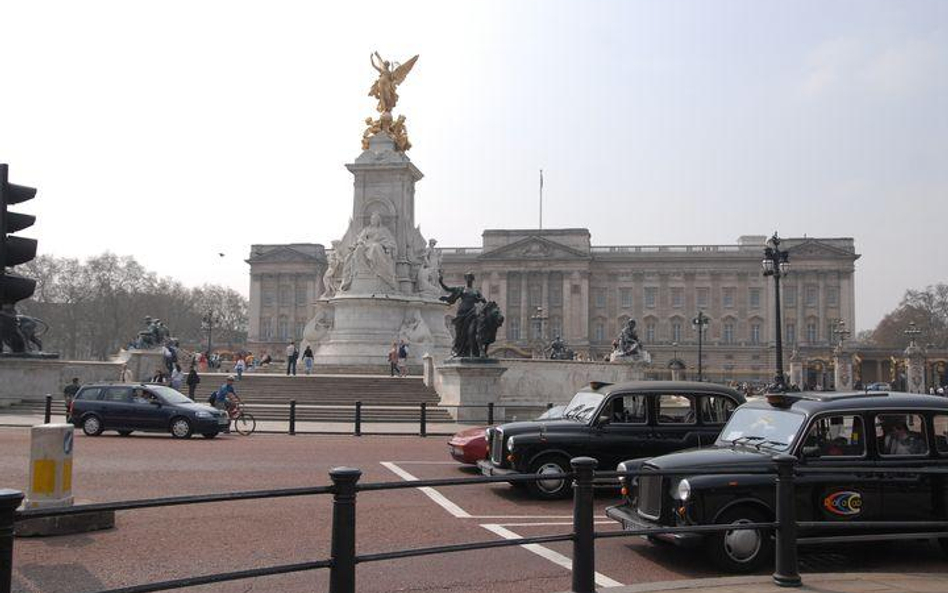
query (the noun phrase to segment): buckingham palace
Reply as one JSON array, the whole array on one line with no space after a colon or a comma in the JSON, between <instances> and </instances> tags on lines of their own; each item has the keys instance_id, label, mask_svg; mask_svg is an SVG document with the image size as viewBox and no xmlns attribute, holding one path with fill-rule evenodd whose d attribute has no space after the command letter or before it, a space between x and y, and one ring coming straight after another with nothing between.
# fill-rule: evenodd
<instances>
[{"instance_id":1,"label":"buckingham palace","mask_svg":"<svg viewBox=\"0 0 948 593\"><path fill-rule=\"evenodd\" d=\"M658 373L676 364L689 377L696 375L698 335L692 321L699 310L710 319L702 336L704 377L716 380L766 380L774 367L774 282L762 275L761 261L767 236L746 234L730 245L593 245L588 229L484 230L481 246L441 248L445 283L459 286L465 272L473 272L483 296L498 303L506 318L493 351L499 356L535 356L554 336L559 336L583 358L601 359L612 351L612 341L629 318L636 320L640 339L653 356L653 367ZM852 238L801 238L785 238L780 246L788 251L792 271L782 281L783 340L787 359L794 353L809 360L806 382L828 386L832 374L818 362L830 362L842 328L854 328L854 268L858 256ZM251 276L249 349L278 354L289 340L299 339L322 290L322 275L326 267L326 250L319 244L288 244L252 246L249 260Z\"/></svg>"}]
</instances>

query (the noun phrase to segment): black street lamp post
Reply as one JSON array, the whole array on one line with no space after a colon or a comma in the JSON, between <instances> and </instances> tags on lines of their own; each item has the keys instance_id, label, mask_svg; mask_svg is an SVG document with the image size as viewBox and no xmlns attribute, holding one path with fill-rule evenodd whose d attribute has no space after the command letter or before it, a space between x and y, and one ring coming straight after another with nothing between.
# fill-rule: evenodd
<instances>
[{"instance_id":1,"label":"black street lamp post","mask_svg":"<svg viewBox=\"0 0 948 593\"><path fill-rule=\"evenodd\" d=\"M692 320L692 324L694 328L698 333L698 380L699 382L703 380L703 374L702 363L703 359L702 354L702 349L704 328L709 324L710 320L700 309L697 315Z\"/></svg>"},{"instance_id":2,"label":"black street lamp post","mask_svg":"<svg viewBox=\"0 0 948 593\"><path fill-rule=\"evenodd\" d=\"M789 272L789 255L787 250L779 250L780 240L776 232L768 241L769 245L765 248L762 262L763 276L770 276L774 277L775 295L775 330L776 362L775 389L781 391L786 390L786 381L783 369L782 337L781 332L782 324L780 302L780 278Z\"/></svg>"}]
</instances>

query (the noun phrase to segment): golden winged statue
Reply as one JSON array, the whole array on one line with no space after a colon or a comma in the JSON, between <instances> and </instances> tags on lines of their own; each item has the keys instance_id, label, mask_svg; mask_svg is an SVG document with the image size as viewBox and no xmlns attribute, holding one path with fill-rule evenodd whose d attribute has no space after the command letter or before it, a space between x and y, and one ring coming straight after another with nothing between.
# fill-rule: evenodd
<instances>
[{"instance_id":1,"label":"golden winged statue","mask_svg":"<svg viewBox=\"0 0 948 593\"><path fill-rule=\"evenodd\" d=\"M370 57L371 65L379 72L379 77L373 84L368 94L378 99L377 112L382 113L390 113L397 103L398 97L396 89L404 80L413 67L419 56L416 55L403 64L396 64L393 71L391 63L382 59L376 50Z\"/></svg>"}]
</instances>

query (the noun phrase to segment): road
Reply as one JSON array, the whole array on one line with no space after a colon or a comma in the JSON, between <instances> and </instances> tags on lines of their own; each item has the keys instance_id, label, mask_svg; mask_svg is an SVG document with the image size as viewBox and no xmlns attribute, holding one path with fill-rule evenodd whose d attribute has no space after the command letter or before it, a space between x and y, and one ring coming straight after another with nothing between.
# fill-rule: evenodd
<instances>
[{"instance_id":1,"label":"road","mask_svg":"<svg viewBox=\"0 0 948 593\"><path fill-rule=\"evenodd\" d=\"M43 593L82 592L200 574L322 559L329 557L331 498L319 496L183 506L118 513L116 529L98 533L15 541L14 591ZM100 502L163 496L328 484L328 470L342 465L360 468L366 482L473 476L472 472L448 459L444 438L255 435L176 441L162 435L121 437L109 434L94 438L77 434L74 463L74 495L81 500ZM358 497L357 544L360 553L568 532L571 528L571 501L539 502L504 484L360 493ZM570 587L570 542L539 546L506 548L361 564L356 574L359 592L421 591L458 592L489 589L497 593L567 591ZM598 580L601 587L719 575L699 553L648 543L638 538L602 539L596 544ZM802 551L802 571L948 572L948 562L926 541ZM329 572L322 570L180 590L198 592L327 591ZM24 488L28 477L29 438L27 429L0 429L0 487ZM597 496L597 517L616 500L604 492ZM616 524L602 519L597 529L616 530Z\"/></svg>"}]
</instances>

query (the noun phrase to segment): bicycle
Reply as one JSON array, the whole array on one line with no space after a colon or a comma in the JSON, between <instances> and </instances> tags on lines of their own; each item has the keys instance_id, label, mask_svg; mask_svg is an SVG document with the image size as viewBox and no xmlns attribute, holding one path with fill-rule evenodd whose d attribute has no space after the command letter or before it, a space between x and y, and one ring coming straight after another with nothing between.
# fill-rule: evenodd
<instances>
[{"instance_id":1,"label":"bicycle","mask_svg":"<svg viewBox=\"0 0 948 593\"><path fill-rule=\"evenodd\" d=\"M233 426L234 431L243 436L248 436L254 432L256 427L256 422L252 414L246 411L242 402L238 401L233 407L228 410L228 414Z\"/></svg>"}]
</instances>

